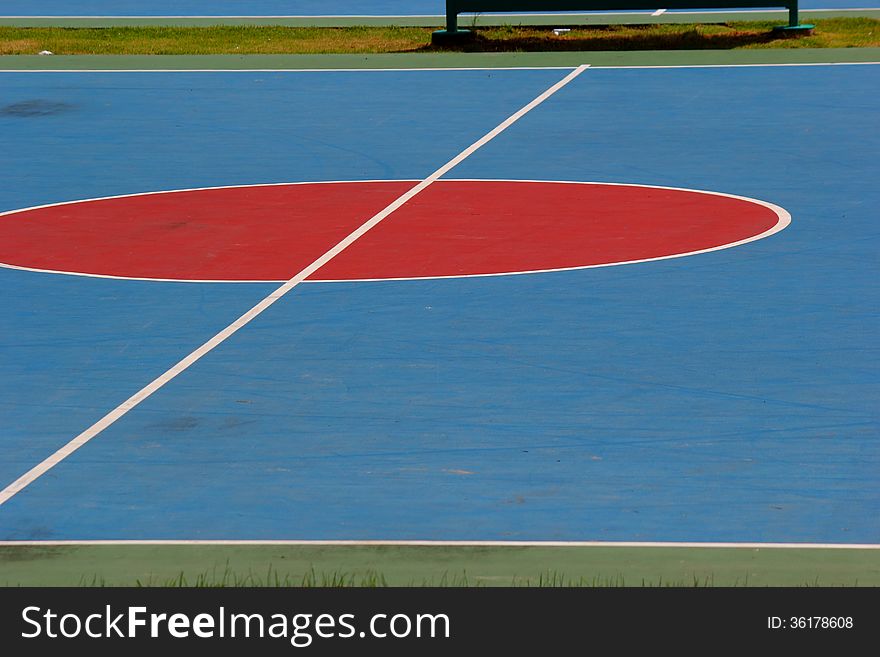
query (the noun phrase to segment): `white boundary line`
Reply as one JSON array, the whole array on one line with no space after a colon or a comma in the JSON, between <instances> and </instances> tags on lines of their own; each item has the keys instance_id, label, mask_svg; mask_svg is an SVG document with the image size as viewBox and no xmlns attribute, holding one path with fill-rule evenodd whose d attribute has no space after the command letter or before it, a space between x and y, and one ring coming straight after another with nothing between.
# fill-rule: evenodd
<instances>
[{"instance_id":1,"label":"white boundary line","mask_svg":"<svg viewBox=\"0 0 880 657\"><path fill-rule=\"evenodd\" d=\"M485 71L550 70L574 70L576 66L527 66L493 67L413 67L391 68L246 68L224 69L219 68L193 69L45 69L0 69L0 73L314 73L337 72L420 72L443 71Z\"/></svg>"},{"instance_id":2,"label":"white boundary line","mask_svg":"<svg viewBox=\"0 0 880 657\"><path fill-rule=\"evenodd\" d=\"M196 68L188 69L127 69L123 68L115 69L0 69L0 74L7 73L316 73L339 72L395 72L472 71L491 71L495 72L506 71L541 70L574 70L576 66L542 66L460 67L412 67L390 68L238 68L232 69L212 68L200 69ZM288 55L294 57L300 55ZM221 57L226 55L217 55Z\"/></svg>"},{"instance_id":3,"label":"white boundary line","mask_svg":"<svg viewBox=\"0 0 880 657\"><path fill-rule=\"evenodd\" d=\"M368 220L320 257L302 270L209 340L140 390L47 458L0 491L0 507L6 502L103 431L256 318L307 278L352 244L363 235L445 174L583 73L590 66L585 64L578 67L435 171Z\"/></svg>"},{"instance_id":4,"label":"white boundary line","mask_svg":"<svg viewBox=\"0 0 880 657\"><path fill-rule=\"evenodd\" d=\"M740 14L757 13L788 13L788 9L778 9L774 8L760 9L740 9L727 10L723 9L709 9L702 11L680 10L668 10L677 15L700 15L718 13ZM851 12L880 11L880 7L868 7L864 8L819 8L799 9L798 14L822 12Z\"/></svg>"},{"instance_id":5,"label":"white boundary line","mask_svg":"<svg viewBox=\"0 0 880 657\"><path fill-rule=\"evenodd\" d=\"M402 546L449 547L585 547L608 548L676 548L809 549L879 550L880 544L808 543L713 542L636 542L614 541L475 541L390 540L45 540L25 540L21 541L0 541L0 547L49 546L258 546Z\"/></svg>"},{"instance_id":6,"label":"white boundary line","mask_svg":"<svg viewBox=\"0 0 880 657\"><path fill-rule=\"evenodd\" d=\"M778 216L776 225L760 234L730 243L698 250L634 260L555 268L474 274L352 279L309 279L304 283L341 283L469 278L520 275L579 270L636 264L691 256L733 248L771 236L785 229L791 222L791 215L780 206L758 199L714 191L631 183L543 180L475 179L452 179L444 178L442 182L490 182L587 185L594 186L630 187L694 193L745 201L768 208ZM0 213L0 218L30 211L54 207L125 198L200 191L243 188L291 186L318 184L346 184L388 182L418 183L417 180L403 180L325 181L234 185L148 192L78 200L30 207ZM131 277L34 268L0 262L0 268L41 273L108 279L184 283L220 283L243 284L278 283L283 281L273 280L172 279L141 277Z\"/></svg>"},{"instance_id":7,"label":"white boundary line","mask_svg":"<svg viewBox=\"0 0 880 657\"><path fill-rule=\"evenodd\" d=\"M601 69L605 70L624 69L684 69L707 68L747 68L770 67L807 67L830 66L853 66L876 65L880 64L880 61L867 61L865 62L815 62L793 63L755 63L733 64L698 64L676 65L622 65L618 66L604 65L606 66L598 65L591 66L591 69Z\"/></svg>"}]
</instances>

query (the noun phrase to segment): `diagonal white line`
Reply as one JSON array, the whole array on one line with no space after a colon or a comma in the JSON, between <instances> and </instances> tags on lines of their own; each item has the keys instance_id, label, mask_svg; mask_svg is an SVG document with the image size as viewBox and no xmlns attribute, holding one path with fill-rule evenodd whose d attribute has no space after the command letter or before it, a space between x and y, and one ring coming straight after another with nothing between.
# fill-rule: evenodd
<instances>
[{"instance_id":1,"label":"diagonal white line","mask_svg":"<svg viewBox=\"0 0 880 657\"><path fill-rule=\"evenodd\" d=\"M525 115L572 81L587 69L590 65L581 65L438 169L371 218L213 337L141 389L61 448L0 491L0 505L5 503L51 469L98 435L253 320L382 221Z\"/></svg>"}]
</instances>

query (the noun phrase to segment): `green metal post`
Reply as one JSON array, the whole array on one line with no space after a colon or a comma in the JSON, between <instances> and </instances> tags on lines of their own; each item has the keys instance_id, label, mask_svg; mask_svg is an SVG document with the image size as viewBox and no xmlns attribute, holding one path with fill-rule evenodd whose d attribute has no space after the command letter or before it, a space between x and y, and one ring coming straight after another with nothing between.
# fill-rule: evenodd
<instances>
[{"instance_id":1,"label":"green metal post","mask_svg":"<svg viewBox=\"0 0 880 657\"><path fill-rule=\"evenodd\" d=\"M790 0L786 6L789 12L789 21L787 26L779 26L774 28L774 33L790 36L806 36L811 34L815 26L811 24L799 24L799 17L798 0Z\"/></svg>"},{"instance_id":2,"label":"green metal post","mask_svg":"<svg viewBox=\"0 0 880 657\"><path fill-rule=\"evenodd\" d=\"M473 34L470 30L458 28L458 15L463 9L460 0L447 0L446 5L446 29L433 32L432 37L432 44L441 46L461 43L473 38Z\"/></svg>"},{"instance_id":3,"label":"green metal post","mask_svg":"<svg viewBox=\"0 0 880 657\"><path fill-rule=\"evenodd\" d=\"M458 31L457 24L458 9L453 2L447 2L447 15L446 28L447 34L454 34Z\"/></svg>"}]
</instances>

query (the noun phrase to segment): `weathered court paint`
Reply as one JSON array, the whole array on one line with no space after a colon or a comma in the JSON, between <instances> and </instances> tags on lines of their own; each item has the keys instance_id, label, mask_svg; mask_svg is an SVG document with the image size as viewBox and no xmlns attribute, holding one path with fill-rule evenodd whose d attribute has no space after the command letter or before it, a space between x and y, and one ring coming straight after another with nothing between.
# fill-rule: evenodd
<instances>
[{"instance_id":1,"label":"weathered court paint","mask_svg":"<svg viewBox=\"0 0 880 657\"><path fill-rule=\"evenodd\" d=\"M5 538L85 538L558 539L878 543L877 308L880 298L876 257L877 145L871 108L879 81L877 66L830 67L592 71L465 164L460 177L607 181L720 190L779 203L795 217L789 230L744 248L639 265L523 276L302 286L249 328L1 509L0 534ZM543 88L558 72L432 72L393 73L20 74L2 80L14 103L33 97L85 106L4 132L28 153L3 189L3 209L138 191L296 180L395 179L421 177L463 141L518 105L517 90ZM250 287L83 279L8 270L0 273L1 290L17 311L4 317L4 402L11 408L0 467L27 461L143 381L146 371L184 348L212 321L200 315L197 295L226 290L232 312ZM122 319L96 336L88 324L107 307ZM148 355L138 350L146 335L161 345ZM386 94L360 92L379 83ZM104 356L101 372L88 367Z\"/></svg>"},{"instance_id":2,"label":"weathered court paint","mask_svg":"<svg viewBox=\"0 0 880 657\"><path fill-rule=\"evenodd\" d=\"M309 178L418 178L426 175L490 125L478 124L463 110L478 96L486 119L498 122L560 78L559 70L513 72L482 71L410 77L411 72L342 73L314 76L272 72L160 74L160 78L137 73L93 74L12 74L2 80L5 107L38 100L66 110L47 114L0 113L0 131L10 152L30 152L12 169L5 169L0 206L4 210L31 205L184 186L196 187ZM71 278L5 270L0 276L2 356L0 363L0 475L7 483L43 459L120 402L119 392L153 379L276 287L253 285L198 287L149 283ZM410 120L428 104L447 119L443 127ZM389 136L422 145L417 153L401 148ZM40 413L41 403L59 408L60 413ZM397 117L388 113L389 102L399 106Z\"/></svg>"},{"instance_id":3,"label":"weathered court paint","mask_svg":"<svg viewBox=\"0 0 880 657\"><path fill-rule=\"evenodd\" d=\"M312 280L394 279L519 273L621 264L693 254L737 245L776 233L790 223L790 215L780 208L763 202L700 191L626 185L528 181L440 181L394 212L393 221L385 222L311 276ZM159 280L220 281L286 281L371 217L415 185L415 181L372 181L231 187L127 196L47 206L0 214L0 266L77 274Z\"/></svg>"},{"instance_id":4,"label":"weathered court paint","mask_svg":"<svg viewBox=\"0 0 880 657\"><path fill-rule=\"evenodd\" d=\"M102 418L69 441L61 448L24 474L0 492L0 504L4 503L109 427L130 411L249 324L311 276L392 214L503 132L587 70L588 65L583 65L570 72L457 154L362 223L287 280L224 328L171 367L106 414Z\"/></svg>"}]
</instances>

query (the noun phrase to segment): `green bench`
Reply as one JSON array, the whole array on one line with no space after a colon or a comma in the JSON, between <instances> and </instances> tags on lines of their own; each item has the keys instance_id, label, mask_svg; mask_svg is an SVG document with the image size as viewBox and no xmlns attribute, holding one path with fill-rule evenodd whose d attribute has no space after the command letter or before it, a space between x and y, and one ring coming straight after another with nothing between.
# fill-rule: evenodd
<instances>
[{"instance_id":1,"label":"green bench","mask_svg":"<svg viewBox=\"0 0 880 657\"><path fill-rule=\"evenodd\" d=\"M746 8L786 8L789 13L789 25L777 28L784 31L798 32L811 30L814 26L798 24L798 0L446 0L446 29L435 31L433 40L436 44L459 40L470 35L468 30L458 29L458 17L459 13L502 12L619 11L655 10L659 8L670 9L723 9Z\"/></svg>"}]
</instances>

